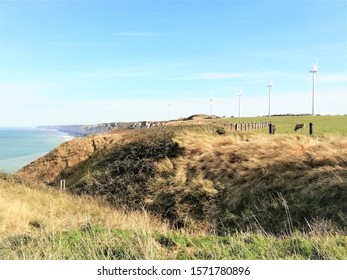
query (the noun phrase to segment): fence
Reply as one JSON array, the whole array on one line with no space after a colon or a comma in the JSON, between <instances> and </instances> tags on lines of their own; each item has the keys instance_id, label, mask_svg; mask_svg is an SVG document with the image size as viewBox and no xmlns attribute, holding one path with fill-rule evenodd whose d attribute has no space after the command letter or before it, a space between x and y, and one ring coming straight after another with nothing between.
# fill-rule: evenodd
<instances>
[{"instance_id":1,"label":"fence","mask_svg":"<svg viewBox=\"0 0 347 280\"><path fill-rule=\"evenodd\" d=\"M257 129L267 128L270 122L251 122L247 123L243 122L238 122L240 123L231 123L231 130L238 131L245 131Z\"/></svg>"}]
</instances>

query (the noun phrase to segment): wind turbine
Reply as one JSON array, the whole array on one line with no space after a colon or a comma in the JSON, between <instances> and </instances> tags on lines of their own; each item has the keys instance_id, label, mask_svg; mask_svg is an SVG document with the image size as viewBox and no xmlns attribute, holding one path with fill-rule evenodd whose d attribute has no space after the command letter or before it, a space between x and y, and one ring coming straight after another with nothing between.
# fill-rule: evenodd
<instances>
[{"instance_id":1,"label":"wind turbine","mask_svg":"<svg viewBox=\"0 0 347 280\"><path fill-rule=\"evenodd\" d=\"M238 97L238 116L240 119L241 104L240 102L241 96L243 92L243 87L241 87L240 91L236 94Z\"/></svg>"},{"instance_id":2,"label":"wind turbine","mask_svg":"<svg viewBox=\"0 0 347 280\"><path fill-rule=\"evenodd\" d=\"M268 107L268 115L270 118L271 114L270 112L271 104L271 98L272 86L272 82L270 79L267 86L269 88L269 92Z\"/></svg>"},{"instance_id":3,"label":"wind turbine","mask_svg":"<svg viewBox=\"0 0 347 280\"><path fill-rule=\"evenodd\" d=\"M169 113L168 111L169 115L169 119L168 119L170 122L171 118L171 105L173 105L173 103L171 102L168 103Z\"/></svg>"},{"instance_id":4,"label":"wind turbine","mask_svg":"<svg viewBox=\"0 0 347 280\"><path fill-rule=\"evenodd\" d=\"M211 92L209 101L210 103L210 115L212 118L213 108L213 96Z\"/></svg>"},{"instance_id":5,"label":"wind turbine","mask_svg":"<svg viewBox=\"0 0 347 280\"><path fill-rule=\"evenodd\" d=\"M315 79L317 76L318 68L317 59L315 63L312 63L313 68L308 72L312 73L313 78L312 91L312 114L314 117L314 105L315 89Z\"/></svg>"}]
</instances>

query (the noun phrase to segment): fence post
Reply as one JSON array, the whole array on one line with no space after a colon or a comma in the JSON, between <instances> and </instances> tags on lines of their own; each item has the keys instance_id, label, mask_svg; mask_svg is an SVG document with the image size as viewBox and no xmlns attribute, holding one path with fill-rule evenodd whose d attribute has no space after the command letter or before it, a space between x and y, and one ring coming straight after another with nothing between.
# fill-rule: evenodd
<instances>
[{"instance_id":1,"label":"fence post","mask_svg":"<svg viewBox=\"0 0 347 280\"><path fill-rule=\"evenodd\" d=\"M64 192L66 188L65 187L65 180L60 180L60 190L64 190Z\"/></svg>"},{"instance_id":2,"label":"fence post","mask_svg":"<svg viewBox=\"0 0 347 280\"><path fill-rule=\"evenodd\" d=\"M312 135L313 133L313 123L309 123L309 134Z\"/></svg>"},{"instance_id":3,"label":"fence post","mask_svg":"<svg viewBox=\"0 0 347 280\"><path fill-rule=\"evenodd\" d=\"M272 123L269 123L268 128L269 126L269 134L272 134Z\"/></svg>"}]
</instances>

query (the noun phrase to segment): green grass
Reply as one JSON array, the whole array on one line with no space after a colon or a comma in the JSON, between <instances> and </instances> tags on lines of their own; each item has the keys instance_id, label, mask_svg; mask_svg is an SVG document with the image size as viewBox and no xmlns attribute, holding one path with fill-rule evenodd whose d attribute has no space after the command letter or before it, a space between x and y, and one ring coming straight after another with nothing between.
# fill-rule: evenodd
<instances>
[{"instance_id":1,"label":"green grass","mask_svg":"<svg viewBox=\"0 0 347 280\"><path fill-rule=\"evenodd\" d=\"M313 123L314 133L315 136L321 136L325 134L343 135L343 136L347 135L347 115L339 116L305 116L282 116L264 117L232 118L226 118L215 120L215 122L226 123L235 122L261 122L270 121L275 124L277 129L275 133L295 133L294 130L295 124L300 123L304 123L306 124L305 128L297 131L296 134L302 134L309 135L309 123ZM268 131L264 129L260 131Z\"/></svg>"},{"instance_id":2,"label":"green grass","mask_svg":"<svg viewBox=\"0 0 347 280\"><path fill-rule=\"evenodd\" d=\"M347 259L347 237L341 234L315 235L296 233L290 236L277 237L254 233L240 233L228 236L218 236L214 235L196 236L183 233L137 232L126 230L108 229L98 225L88 225L88 227L66 231L50 233L43 233L37 237L26 235L14 236L0 241L0 259L16 259L57 260L61 259L68 260L141 260L146 259L201 260L244 259L242 260L297 259L307 260L314 259L318 260L341 259Z\"/></svg>"},{"instance_id":3,"label":"green grass","mask_svg":"<svg viewBox=\"0 0 347 280\"><path fill-rule=\"evenodd\" d=\"M122 136L126 140L96 151L77 165L56 171L59 176L51 180L67 179L68 192L63 194L57 190L16 184L15 180L9 185L7 177L0 184L0 259L340 259L347 259L347 161L346 116L286 116L266 118L243 118L239 121L272 121L277 127L276 135L269 135L266 128L249 132L234 132L227 128L230 123L240 119L215 119L209 124L170 127L124 132ZM47 160L42 164L32 165L33 170L39 173L55 166ZM305 122L307 127L295 133L293 129L295 124ZM314 122L314 137L308 137L308 122ZM78 157L79 152L70 147L71 155ZM95 201L101 204L94 208ZM85 194L92 196L84 199Z\"/></svg>"}]
</instances>

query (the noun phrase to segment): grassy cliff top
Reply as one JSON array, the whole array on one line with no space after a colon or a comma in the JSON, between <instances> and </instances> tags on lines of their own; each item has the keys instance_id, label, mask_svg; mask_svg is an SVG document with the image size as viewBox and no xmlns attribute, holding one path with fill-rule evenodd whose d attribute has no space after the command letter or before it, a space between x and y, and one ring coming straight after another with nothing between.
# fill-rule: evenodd
<instances>
[{"instance_id":1,"label":"grassy cliff top","mask_svg":"<svg viewBox=\"0 0 347 280\"><path fill-rule=\"evenodd\" d=\"M279 134L270 135L267 128L244 132L234 132L229 124L237 119L208 119L199 117L152 129L123 130L74 139L61 145L46 155L22 169L14 176L0 175L0 259L347 259L347 139L342 130L333 132L330 118L314 119L315 128L328 132L309 137L306 129L295 133L290 131L298 120L287 117L271 118L278 128ZM66 180L67 192L58 190L60 179Z\"/></svg>"},{"instance_id":2,"label":"grassy cliff top","mask_svg":"<svg viewBox=\"0 0 347 280\"><path fill-rule=\"evenodd\" d=\"M259 130L243 132L231 131L225 119L211 120L207 123L184 126L180 125L128 131L118 131L112 134L96 135L67 142L37 161L22 169L18 174L58 187L61 179L66 180L68 190L74 194L102 197L115 207L121 207L130 211L143 209L168 222L175 228L195 229L205 229L222 234L239 231L256 231L260 229L265 232L280 234L292 233L297 229L307 229L316 223L328 221L334 229L345 230L347 225L347 139L340 135L327 134L320 136L308 137L304 131L269 135L266 128Z\"/></svg>"}]
</instances>

